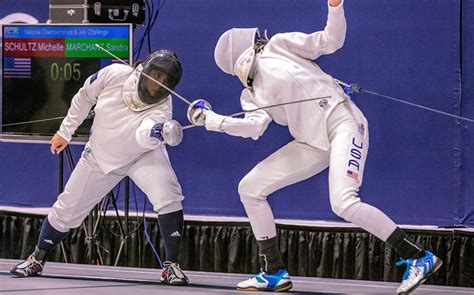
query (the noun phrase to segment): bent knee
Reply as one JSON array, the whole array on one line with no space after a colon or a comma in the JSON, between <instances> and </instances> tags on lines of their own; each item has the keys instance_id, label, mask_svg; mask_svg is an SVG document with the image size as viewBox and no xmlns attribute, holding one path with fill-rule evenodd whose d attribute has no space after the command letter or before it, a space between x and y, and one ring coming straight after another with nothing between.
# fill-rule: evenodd
<instances>
[{"instance_id":1,"label":"bent knee","mask_svg":"<svg viewBox=\"0 0 474 295\"><path fill-rule=\"evenodd\" d=\"M254 183L254 182L247 174L247 176L243 178L240 182L238 186L238 192L242 203L251 205L255 205L265 200L266 200L266 196L262 196L261 194Z\"/></svg>"},{"instance_id":2,"label":"bent knee","mask_svg":"<svg viewBox=\"0 0 474 295\"><path fill-rule=\"evenodd\" d=\"M343 205L337 202L331 202L331 208L333 212L334 213L338 216L342 218L342 213L344 212L345 208L346 207L342 206Z\"/></svg>"},{"instance_id":3,"label":"bent knee","mask_svg":"<svg viewBox=\"0 0 474 295\"><path fill-rule=\"evenodd\" d=\"M183 197L182 199L172 200L163 201L155 203L153 203L153 210L159 214L164 214L171 213L176 211L183 210L182 201Z\"/></svg>"},{"instance_id":4,"label":"bent knee","mask_svg":"<svg viewBox=\"0 0 474 295\"><path fill-rule=\"evenodd\" d=\"M47 217L49 222L52 227L59 231L64 232L65 232L73 228L77 228L81 225L83 220L81 220L77 218L72 218L75 217L71 214L66 214L61 210L54 206L53 206Z\"/></svg>"},{"instance_id":5,"label":"bent knee","mask_svg":"<svg viewBox=\"0 0 474 295\"><path fill-rule=\"evenodd\" d=\"M346 209L347 209L353 205L360 202L360 198L358 196L357 191L351 190L347 190L349 191L335 193L331 197L331 208L334 213L338 216L346 220L347 221L349 221L345 213Z\"/></svg>"}]
</instances>

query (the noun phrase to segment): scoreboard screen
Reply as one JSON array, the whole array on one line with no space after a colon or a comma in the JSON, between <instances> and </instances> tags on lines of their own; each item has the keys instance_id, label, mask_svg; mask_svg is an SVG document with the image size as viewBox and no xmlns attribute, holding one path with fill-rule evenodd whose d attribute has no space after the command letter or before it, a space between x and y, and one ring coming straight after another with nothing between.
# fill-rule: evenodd
<instances>
[{"instance_id":1,"label":"scoreboard screen","mask_svg":"<svg viewBox=\"0 0 474 295\"><path fill-rule=\"evenodd\" d=\"M67 114L72 98L80 88L88 77L109 64L124 61L130 64L132 59L132 37L133 29L131 24L37 24L33 25L17 24L2 25L2 87L1 120L2 124L1 135L2 140L48 140L58 129L63 117ZM87 119L77 130L73 140L78 141L87 141L92 119ZM114 55L114 56L99 48L96 43Z\"/></svg>"}]
</instances>

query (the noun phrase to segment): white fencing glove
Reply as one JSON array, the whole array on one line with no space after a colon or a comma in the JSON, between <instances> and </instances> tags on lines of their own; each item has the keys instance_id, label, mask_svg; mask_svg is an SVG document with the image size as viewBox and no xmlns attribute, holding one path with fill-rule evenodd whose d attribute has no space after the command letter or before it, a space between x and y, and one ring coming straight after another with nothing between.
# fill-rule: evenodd
<instances>
[{"instance_id":1,"label":"white fencing glove","mask_svg":"<svg viewBox=\"0 0 474 295\"><path fill-rule=\"evenodd\" d=\"M190 104L187 111L187 117L190 122L195 125L200 126L204 126L205 122L206 114L205 116L206 111L212 110L210 103L205 100L201 99L197 99Z\"/></svg>"},{"instance_id":2,"label":"white fencing glove","mask_svg":"<svg viewBox=\"0 0 474 295\"><path fill-rule=\"evenodd\" d=\"M175 146L181 143L183 138L183 130L181 125L178 121L174 120L170 120L164 123L157 123L152 127L151 131L150 136L156 138L165 144L171 146Z\"/></svg>"},{"instance_id":3,"label":"white fencing glove","mask_svg":"<svg viewBox=\"0 0 474 295\"><path fill-rule=\"evenodd\" d=\"M218 114L211 110L206 110L204 114L205 118L205 126L206 130L210 131L223 132L222 125L225 119L231 117Z\"/></svg>"}]
</instances>

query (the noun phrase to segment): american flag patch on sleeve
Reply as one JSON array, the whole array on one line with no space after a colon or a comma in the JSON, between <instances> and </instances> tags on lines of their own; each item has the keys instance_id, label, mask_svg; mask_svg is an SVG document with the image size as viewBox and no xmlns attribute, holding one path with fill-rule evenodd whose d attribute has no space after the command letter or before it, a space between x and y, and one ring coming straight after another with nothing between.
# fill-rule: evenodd
<instances>
[{"instance_id":1,"label":"american flag patch on sleeve","mask_svg":"<svg viewBox=\"0 0 474 295\"><path fill-rule=\"evenodd\" d=\"M355 172L350 170L347 170L346 176L351 179L356 180L354 181L359 181L359 177L358 173Z\"/></svg>"}]
</instances>

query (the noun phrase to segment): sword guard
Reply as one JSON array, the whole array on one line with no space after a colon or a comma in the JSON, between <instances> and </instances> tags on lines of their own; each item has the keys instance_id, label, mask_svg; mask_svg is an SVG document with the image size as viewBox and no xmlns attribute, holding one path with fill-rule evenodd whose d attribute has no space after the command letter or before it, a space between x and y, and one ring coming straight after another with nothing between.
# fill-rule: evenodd
<instances>
[{"instance_id":1,"label":"sword guard","mask_svg":"<svg viewBox=\"0 0 474 295\"><path fill-rule=\"evenodd\" d=\"M361 87L357 84L347 84L349 85L344 85L343 88L344 92L349 95L355 93L360 93L361 89Z\"/></svg>"},{"instance_id":2,"label":"sword guard","mask_svg":"<svg viewBox=\"0 0 474 295\"><path fill-rule=\"evenodd\" d=\"M349 95L355 93L360 93L361 89L361 88L358 84L352 83L354 84L349 84L334 78L333 78L335 82L341 86L346 94Z\"/></svg>"}]
</instances>

